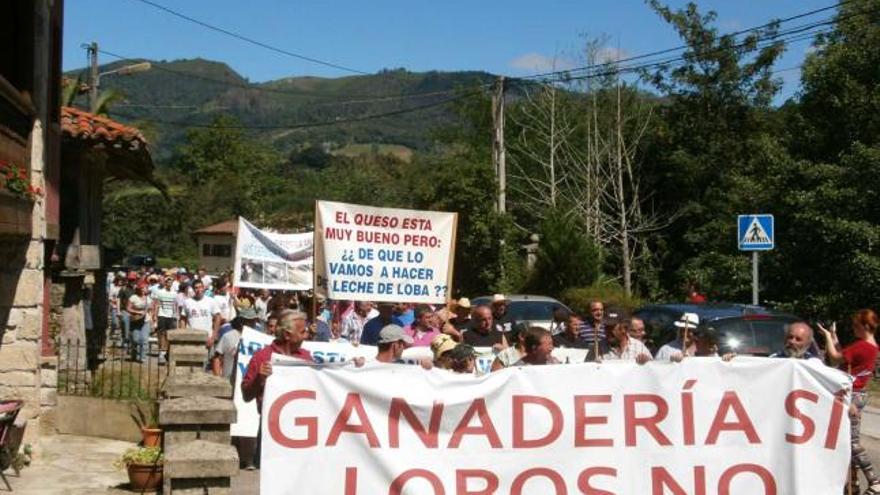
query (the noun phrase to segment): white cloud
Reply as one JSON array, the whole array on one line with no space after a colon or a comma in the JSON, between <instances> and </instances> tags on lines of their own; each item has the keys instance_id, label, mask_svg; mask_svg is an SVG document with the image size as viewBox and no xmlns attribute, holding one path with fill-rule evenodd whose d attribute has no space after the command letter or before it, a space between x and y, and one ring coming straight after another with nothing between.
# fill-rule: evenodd
<instances>
[{"instance_id":1,"label":"white cloud","mask_svg":"<svg viewBox=\"0 0 880 495\"><path fill-rule=\"evenodd\" d=\"M577 65L571 60L561 56L552 57L533 52L518 56L508 64L513 68L525 71L552 71L567 70L575 67Z\"/></svg>"}]
</instances>

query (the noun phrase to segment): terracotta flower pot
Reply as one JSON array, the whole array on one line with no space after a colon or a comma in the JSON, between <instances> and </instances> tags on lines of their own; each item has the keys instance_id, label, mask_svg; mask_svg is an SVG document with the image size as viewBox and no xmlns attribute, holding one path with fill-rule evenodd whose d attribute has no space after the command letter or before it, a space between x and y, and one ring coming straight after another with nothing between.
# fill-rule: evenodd
<instances>
[{"instance_id":1,"label":"terracotta flower pot","mask_svg":"<svg viewBox=\"0 0 880 495\"><path fill-rule=\"evenodd\" d=\"M153 447L160 446L162 434L162 430L157 428L145 428L147 427L141 429L142 433L142 442L144 447Z\"/></svg>"},{"instance_id":2,"label":"terracotta flower pot","mask_svg":"<svg viewBox=\"0 0 880 495\"><path fill-rule=\"evenodd\" d=\"M163 467L161 464L140 464L132 463L127 465L127 469L130 483L130 489L138 491L156 490L162 485Z\"/></svg>"}]
</instances>

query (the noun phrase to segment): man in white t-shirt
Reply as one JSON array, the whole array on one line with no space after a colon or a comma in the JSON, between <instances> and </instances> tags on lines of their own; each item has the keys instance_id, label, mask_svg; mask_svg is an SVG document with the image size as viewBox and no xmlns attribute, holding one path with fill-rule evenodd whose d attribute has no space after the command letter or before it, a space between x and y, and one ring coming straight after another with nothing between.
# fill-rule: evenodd
<instances>
[{"instance_id":1,"label":"man in white t-shirt","mask_svg":"<svg viewBox=\"0 0 880 495\"><path fill-rule=\"evenodd\" d=\"M213 297L219 309L221 318L221 325L225 323L229 323L236 317L236 312L229 289L228 281L224 278L221 278L216 281L214 293Z\"/></svg>"},{"instance_id":2,"label":"man in white t-shirt","mask_svg":"<svg viewBox=\"0 0 880 495\"><path fill-rule=\"evenodd\" d=\"M177 315L176 298L177 294L173 289L173 278L169 276L164 278L164 285L156 291L153 296L153 312L155 320L153 325L158 335L160 349L159 358L160 364L165 362L165 355L168 349L167 331L177 328Z\"/></svg>"},{"instance_id":3,"label":"man in white t-shirt","mask_svg":"<svg viewBox=\"0 0 880 495\"><path fill-rule=\"evenodd\" d=\"M193 284L194 294L193 298L185 300L184 312L181 316L188 326L191 328L204 331L206 335L206 344L210 349L213 345L214 328L219 328L220 316L220 311L215 302L212 298L205 297L205 288L203 283L199 280L195 280Z\"/></svg>"}]
</instances>

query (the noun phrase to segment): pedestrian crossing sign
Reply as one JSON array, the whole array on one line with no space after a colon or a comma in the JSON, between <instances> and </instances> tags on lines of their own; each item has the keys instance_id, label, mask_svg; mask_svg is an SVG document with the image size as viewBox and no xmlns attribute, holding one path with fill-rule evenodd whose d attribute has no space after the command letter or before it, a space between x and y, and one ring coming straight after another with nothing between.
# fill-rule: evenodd
<instances>
[{"instance_id":1,"label":"pedestrian crossing sign","mask_svg":"<svg viewBox=\"0 0 880 495\"><path fill-rule=\"evenodd\" d=\"M774 216L769 214L738 215L738 240L739 250L746 251L755 251L770 250L774 249L775 244L774 231Z\"/></svg>"}]
</instances>

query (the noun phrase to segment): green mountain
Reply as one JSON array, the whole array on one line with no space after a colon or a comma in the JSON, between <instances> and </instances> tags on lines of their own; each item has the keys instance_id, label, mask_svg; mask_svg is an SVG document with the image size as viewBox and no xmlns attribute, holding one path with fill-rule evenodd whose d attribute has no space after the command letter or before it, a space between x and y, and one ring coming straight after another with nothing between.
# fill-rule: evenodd
<instances>
[{"instance_id":1,"label":"green mountain","mask_svg":"<svg viewBox=\"0 0 880 495\"><path fill-rule=\"evenodd\" d=\"M348 154L377 149L403 150L424 149L431 145L431 130L453 118L449 105L438 104L457 95L454 91L492 82L495 76L484 72L432 72L416 73L401 70L386 70L376 74L335 78L293 77L262 83L251 83L224 63L200 59L167 61L151 61L151 70L129 75L106 75L101 78L101 90L113 89L125 97L111 106L111 118L139 126L154 145L154 156L159 159L167 158L183 138L188 127L209 125L218 115L227 114L234 117L253 134L284 153L310 145L319 145ZM145 59L101 65L100 72L110 71ZM367 116L400 111L405 113L374 119ZM67 77L85 76L85 68L67 73ZM408 108L429 107L416 112L405 112ZM352 118L355 122L337 123ZM77 103L86 104L81 96Z\"/></svg>"}]
</instances>

